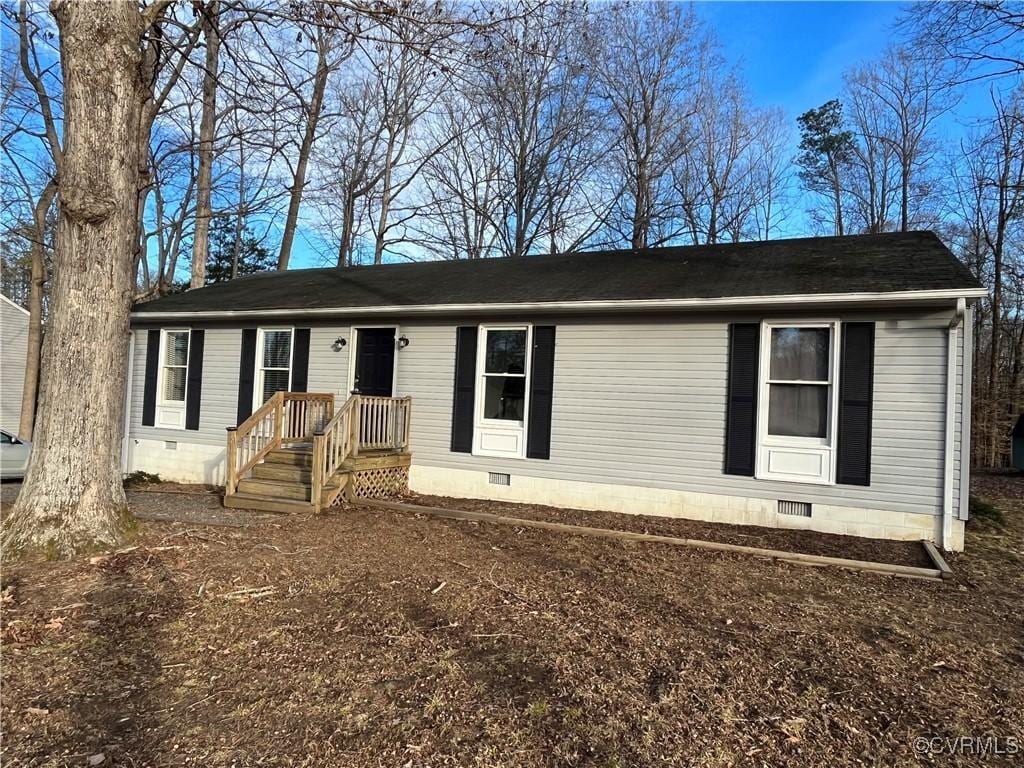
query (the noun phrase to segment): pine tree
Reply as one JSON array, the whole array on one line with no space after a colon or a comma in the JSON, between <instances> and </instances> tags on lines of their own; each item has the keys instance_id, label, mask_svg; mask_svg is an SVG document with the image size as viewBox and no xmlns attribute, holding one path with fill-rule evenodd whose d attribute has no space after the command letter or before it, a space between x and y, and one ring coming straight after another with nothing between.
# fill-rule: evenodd
<instances>
[{"instance_id":1,"label":"pine tree","mask_svg":"<svg viewBox=\"0 0 1024 768\"><path fill-rule=\"evenodd\" d=\"M243 276L276 268L276 259L256 237L248 225L244 223L240 230L236 232L236 218L231 216L218 216L213 219L210 231L209 255L207 265L207 283L215 283L230 280L234 276ZM236 249L236 239L238 255L237 269L233 275L233 267Z\"/></svg>"},{"instance_id":2,"label":"pine tree","mask_svg":"<svg viewBox=\"0 0 1024 768\"><path fill-rule=\"evenodd\" d=\"M799 175L808 190L827 196L833 207L835 234L844 235L842 204L843 189L841 179L843 169L852 159L854 147L853 133L843 128L844 124L841 101L833 99L818 108L807 111L798 118L801 133L800 154L797 158L797 163L801 168Z\"/></svg>"}]
</instances>

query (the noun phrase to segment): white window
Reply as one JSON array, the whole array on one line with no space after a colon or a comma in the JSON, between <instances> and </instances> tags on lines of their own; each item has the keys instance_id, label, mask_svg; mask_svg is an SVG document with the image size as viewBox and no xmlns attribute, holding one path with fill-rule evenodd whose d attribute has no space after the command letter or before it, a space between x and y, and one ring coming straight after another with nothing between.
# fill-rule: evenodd
<instances>
[{"instance_id":1,"label":"white window","mask_svg":"<svg viewBox=\"0 0 1024 768\"><path fill-rule=\"evenodd\" d=\"M833 482L837 389L837 363L836 344L838 325L836 321L766 322L762 328L760 371L758 476L763 478L827 484Z\"/></svg>"},{"instance_id":2,"label":"white window","mask_svg":"<svg viewBox=\"0 0 1024 768\"><path fill-rule=\"evenodd\" d=\"M476 427L474 439L474 452L483 455L523 457L525 449L526 416L528 408L531 326L481 326L478 342L476 401Z\"/></svg>"},{"instance_id":3,"label":"white window","mask_svg":"<svg viewBox=\"0 0 1024 768\"><path fill-rule=\"evenodd\" d=\"M255 378L255 399L260 406L278 391L290 391L293 329L285 329L259 329L256 366L257 374Z\"/></svg>"},{"instance_id":4,"label":"white window","mask_svg":"<svg viewBox=\"0 0 1024 768\"><path fill-rule=\"evenodd\" d=\"M190 347L190 331L186 329L165 329L161 331L160 358L157 387L158 399L155 425L163 428L184 429L189 355Z\"/></svg>"}]
</instances>

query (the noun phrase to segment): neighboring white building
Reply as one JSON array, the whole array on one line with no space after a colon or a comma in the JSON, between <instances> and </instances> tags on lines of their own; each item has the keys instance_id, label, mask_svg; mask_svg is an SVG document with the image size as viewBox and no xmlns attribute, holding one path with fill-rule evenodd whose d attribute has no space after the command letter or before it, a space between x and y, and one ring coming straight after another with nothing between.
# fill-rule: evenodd
<instances>
[{"instance_id":1,"label":"neighboring white building","mask_svg":"<svg viewBox=\"0 0 1024 768\"><path fill-rule=\"evenodd\" d=\"M312 504L316 459L298 468L255 466L283 440L299 405L283 406L256 431L253 420L278 392L315 393L283 402L328 402L327 418L367 398L379 411L359 416L401 433L412 491L790 528L891 539L931 539L950 549L962 549L967 498L972 306L986 291L934 234L920 232L454 262L439 262L266 273L158 299L134 307L125 468L155 472L167 479L225 483L226 427L237 442L241 501L260 502L256 490ZM322 422L285 436L284 442L311 442ZM411 398L411 416L387 400ZM352 440L373 443L373 436L354 427ZM285 488L292 475L308 488Z\"/></svg>"},{"instance_id":2,"label":"neighboring white building","mask_svg":"<svg viewBox=\"0 0 1024 768\"><path fill-rule=\"evenodd\" d=\"M28 341L29 312L5 296L0 295L0 428L17 436L19 427ZM19 435L29 440L31 435Z\"/></svg>"}]
</instances>

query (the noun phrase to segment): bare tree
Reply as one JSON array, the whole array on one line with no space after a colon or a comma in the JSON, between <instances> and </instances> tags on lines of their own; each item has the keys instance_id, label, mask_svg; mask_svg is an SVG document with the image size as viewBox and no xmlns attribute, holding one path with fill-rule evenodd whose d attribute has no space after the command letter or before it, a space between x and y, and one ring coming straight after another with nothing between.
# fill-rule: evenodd
<instances>
[{"instance_id":1,"label":"bare tree","mask_svg":"<svg viewBox=\"0 0 1024 768\"><path fill-rule=\"evenodd\" d=\"M212 216L212 180L217 112L217 90L221 37L218 15L219 9L217 0L209 0L200 10L202 17L201 26L205 47L202 92L202 113L199 132L196 218L193 236L193 249L190 288L202 287L205 282L205 271L209 248L209 229Z\"/></svg>"},{"instance_id":2,"label":"bare tree","mask_svg":"<svg viewBox=\"0 0 1024 768\"><path fill-rule=\"evenodd\" d=\"M772 108L762 111L759 117L754 145L751 171L753 195L751 214L753 219L753 235L756 239L768 240L792 214L791 188L793 181L793 169L790 156L792 141L791 131L780 108Z\"/></svg>"},{"instance_id":3,"label":"bare tree","mask_svg":"<svg viewBox=\"0 0 1024 768\"><path fill-rule=\"evenodd\" d=\"M946 2L942 0L928 0L924 2L910 4L899 26L908 32L918 48L936 50L945 61L962 63L966 67L957 72L955 79L959 81L1007 76L1017 76L1024 71L1024 6L1013 0L963 0L959 2Z\"/></svg>"},{"instance_id":4,"label":"bare tree","mask_svg":"<svg viewBox=\"0 0 1024 768\"><path fill-rule=\"evenodd\" d=\"M144 65L147 36L169 2L141 8L134 2L77 3L58 0L51 5L59 32L64 91L64 145L56 155L60 202L56 240L56 266L48 331L44 340L40 400L33 451L22 490L8 518L4 538L4 550L41 549L53 556L64 556L89 546L115 544L122 540L130 518L120 477L120 444L127 357L128 318L132 294L132 256L136 247L142 111L150 93Z\"/></svg>"},{"instance_id":5,"label":"bare tree","mask_svg":"<svg viewBox=\"0 0 1024 768\"><path fill-rule=\"evenodd\" d=\"M873 123L863 126L868 130L863 135L866 142L883 144L897 164L899 191L899 231L908 231L913 223L912 219L921 203L921 195L914 192L923 187L921 176L937 148L932 135L937 121L956 104L948 75L941 63L923 57L919 52L892 47L873 65L860 69L847 80L851 90L857 94L864 112L875 112ZM865 102L875 102L870 107Z\"/></svg>"},{"instance_id":6,"label":"bare tree","mask_svg":"<svg viewBox=\"0 0 1024 768\"><path fill-rule=\"evenodd\" d=\"M735 72L721 73L717 71L717 62L712 62L702 76L702 85L693 120L691 145L673 169L673 180L682 208L682 216L687 236L692 243L716 243L724 239L739 240L751 231L754 203L758 193L754 186L759 180L755 172L760 116L750 103Z\"/></svg>"},{"instance_id":7,"label":"bare tree","mask_svg":"<svg viewBox=\"0 0 1024 768\"><path fill-rule=\"evenodd\" d=\"M896 142L890 138L900 133L893 123L892 114L864 83L873 81L875 76L870 69L860 69L846 73L846 111L855 139L852 143L845 186L851 200L849 207L853 226L851 228L870 233L889 231L894 225L893 210L897 207L900 184L899 162L896 156Z\"/></svg>"},{"instance_id":8,"label":"bare tree","mask_svg":"<svg viewBox=\"0 0 1024 768\"><path fill-rule=\"evenodd\" d=\"M34 427L39 380L46 286L49 276L49 253L52 242L53 221L51 213L57 192L57 175L52 153L61 149L55 131L46 130L47 125L57 126L51 91L58 84L48 73L50 66L43 61L54 53L46 50L41 56L36 43L41 37L39 23L25 1L6 19L18 42L16 56L5 57L5 88L3 94L3 134L0 144L9 169L4 178L4 208L13 203L22 212L14 217L16 232L9 233L28 243L28 268L27 305L29 316L26 359L18 434L31 439ZM10 189L15 189L14 200L8 199Z\"/></svg>"},{"instance_id":9,"label":"bare tree","mask_svg":"<svg viewBox=\"0 0 1024 768\"><path fill-rule=\"evenodd\" d=\"M595 81L588 59L591 31L580 5L548 5L508 26L505 39L491 49L476 78L466 87L466 96L482 119L470 123L498 148L501 159L489 213L504 256L520 257L541 248L556 248L559 236L576 235L562 246L571 248L581 233L570 228L567 216L599 159L597 115L593 102Z\"/></svg>"},{"instance_id":10,"label":"bare tree","mask_svg":"<svg viewBox=\"0 0 1024 768\"><path fill-rule=\"evenodd\" d=\"M693 9L677 5L653 3L640 5L618 5L607 15L604 47L594 46L600 100L609 113L611 138L609 158L620 186L615 195L615 212L608 225L615 239L624 239L634 250L664 243L679 234L679 204L671 184L670 172L689 147L688 125L695 111L696 95L709 43L703 34Z\"/></svg>"},{"instance_id":11,"label":"bare tree","mask_svg":"<svg viewBox=\"0 0 1024 768\"><path fill-rule=\"evenodd\" d=\"M498 233L491 214L497 195L497 181L503 161L500 150L491 140L483 125L491 116L487 107L467 102L461 93L450 93L442 95L440 111L432 122L433 143L442 149L430 156L424 168L421 192L423 198L419 217L411 223L416 241L437 257L449 259L478 259L498 254Z\"/></svg>"},{"instance_id":12,"label":"bare tree","mask_svg":"<svg viewBox=\"0 0 1024 768\"><path fill-rule=\"evenodd\" d=\"M437 148L422 140L416 143L414 131L423 117L436 101L438 92L446 87L445 78L439 76L432 62L410 47L401 44L401 40L409 35L409 31L399 29L395 45L387 46L376 56L371 57L375 93L379 101L379 173L370 179L372 200L369 210L369 218L373 227L373 264L383 263L384 250L398 241L390 234L416 213L395 210L399 198L418 178L428 158Z\"/></svg>"},{"instance_id":13,"label":"bare tree","mask_svg":"<svg viewBox=\"0 0 1024 768\"><path fill-rule=\"evenodd\" d=\"M339 45L339 37L334 30L316 25L305 25L300 28L300 34L312 41L315 60L311 70L294 69L294 62L287 62L277 53L273 54L284 77L284 84L290 95L297 103L302 131L292 169L289 197L289 204L278 257L278 269L288 269L301 205L307 182L307 171L310 157L317 139L323 111L324 99L329 76L352 54L352 45ZM312 83L308 97L305 91L311 78Z\"/></svg>"},{"instance_id":14,"label":"bare tree","mask_svg":"<svg viewBox=\"0 0 1024 768\"><path fill-rule=\"evenodd\" d=\"M992 266L991 289L991 332L988 352L987 399L992 409L991 428L994 434L1001 432L1000 418L1003 406L1001 399L1002 336L1004 271L1014 227L1019 238L1024 216L1024 88L1019 88L1007 99L993 93L995 116L988 131L971 152L970 163L978 191L979 208L977 215L985 245L990 255ZM989 466L999 463L1001 446L1005 446L1005 439L993 438L990 444Z\"/></svg>"}]
</instances>

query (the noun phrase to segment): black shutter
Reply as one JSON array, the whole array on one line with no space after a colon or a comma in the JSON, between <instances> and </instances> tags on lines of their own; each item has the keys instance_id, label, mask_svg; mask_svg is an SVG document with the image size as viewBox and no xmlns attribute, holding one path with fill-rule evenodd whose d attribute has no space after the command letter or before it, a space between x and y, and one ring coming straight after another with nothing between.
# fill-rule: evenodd
<instances>
[{"instance_id":1,"label":"black shutter","mask_svg":"<svg viewBox=\"0 0 1024 768\"><path fill-rule=\"evenodd\" d=\"M252 403L255 373L255 365L257 334L257 329L243 329L242 332L236 425L240 425L252 414Z\"/></svg>"},{"instance_id":2,"label":"black shutter","mask_svg":"<svg viewBox=\"0 0 1024 768\"><path fill-rule=\"evenodd\" d=\"M308 382L308 372L310 341L310 328L296 328L294 334L294 344L292 364L291 391L298 392L307 392Z\"/></svg>"},{"instance_id":3,"label":"black shutter","mask_svg":"<svg viewBox=\"0 0 1024 768\"><path fill-rule=\"evenodd\" d=\"M724 473L728 474L754 476L755 467L758 381L760 323L734 323L729 326L729 347L725 455Z\"/></svg>"},{"instance_id":4,"label":"black shutter","mask_svg":"<svg viewBox=\"0 0 1024 768\"><path fill-rule=\"evenodd\" d=\"M535 326L533 330L533 354L531 366L530 401L526 454L527 458L550 459L550 444L553 386L555 339L555 326Z\"/></svg>"},{"instance_id":5,"label":"black shutter","mask_svg":"<svg viewBox=\"0 0 1024 768\"><path fill-rule=\"evenodd\" d=\"M205 331L193 329L190 334L187 381L187 388L185 426L187 430L199 430L201 400Z\"/></svg>"},{"instance_id":6,"label":"black shutter","mask_svg":"<svg viewBox=\"0 0 1024 768\"><path fill-rule=\"evenodd\" d=\"M451 451L468 453L472 452L474 425L474 405L478 330L476 326L457 327L452 424Z\"/></svg>"},{"instance_id":7,"label":"black shutter","mask_svg":"<svg viewBox=\"0 0 1024 768\"><path fill-rule=\"evenodd\" d=\"M836 483L870 486L872 401L873 397L873 366L875 326L870 322L842 323L842 334L840 364L837 457Z\"/></svg>"},{"instance_id":8,"label":"black shutter","mask_svg":"<svg viewBox=\"0 0 1024 768\"><path fill-rule=\"evenodd\" d=\"M156 409L160 346L160 337L161 331L158 329L148 330L145 371L142 419L142 426L154 426Z\"/></svg>"}]
</instances>

